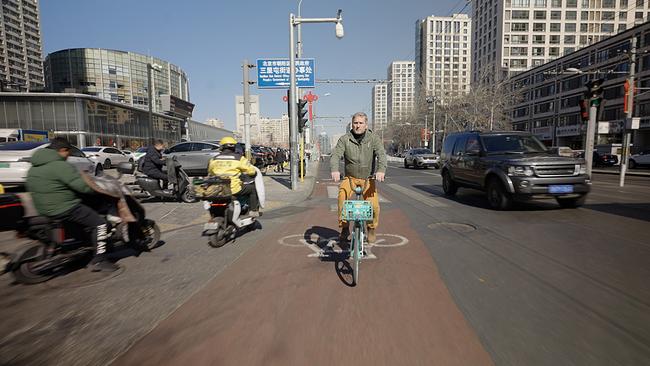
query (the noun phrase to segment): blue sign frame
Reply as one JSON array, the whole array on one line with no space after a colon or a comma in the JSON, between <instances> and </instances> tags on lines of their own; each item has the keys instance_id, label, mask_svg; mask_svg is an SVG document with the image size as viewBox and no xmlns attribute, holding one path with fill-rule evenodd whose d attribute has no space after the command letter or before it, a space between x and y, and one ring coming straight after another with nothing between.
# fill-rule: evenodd
<instances>
[{"instance_id":1,"label":"blue sign frame","mask_svg":"<svg viewBox=\"0 0 650 366\"><path fill-rule=\"evenodd\" d=\"M259 89L288 89L290 85L290 76L289 59L279 58L272 58L270 59L257 59L257 84ZM315 59L311 58L296 59L296 82L298 88L315 88Z\"/></svg>"}]
</instances>

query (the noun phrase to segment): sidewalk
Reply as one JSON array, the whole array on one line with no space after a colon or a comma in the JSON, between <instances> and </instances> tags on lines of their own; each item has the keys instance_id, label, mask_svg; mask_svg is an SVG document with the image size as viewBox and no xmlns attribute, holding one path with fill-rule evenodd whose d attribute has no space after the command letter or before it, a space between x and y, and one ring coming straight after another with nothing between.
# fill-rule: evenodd
<instances>
[{"instance_id":1,"label":"sidewalk","mask_svg":"<svg viewBox=\"0 0 650 366\"><path fill-rule=\"evenodd\" d=\"M269 170L264 179L266 196L265 212L293 205L306 199L312 192L315 182L315 175L318 170L319 162L310 162L309 167L306 172L303 182L298 181L298 189L294 191L291 188L290 174L288 170L283 173L277 173Z\"/></svg>"}]
</instances>

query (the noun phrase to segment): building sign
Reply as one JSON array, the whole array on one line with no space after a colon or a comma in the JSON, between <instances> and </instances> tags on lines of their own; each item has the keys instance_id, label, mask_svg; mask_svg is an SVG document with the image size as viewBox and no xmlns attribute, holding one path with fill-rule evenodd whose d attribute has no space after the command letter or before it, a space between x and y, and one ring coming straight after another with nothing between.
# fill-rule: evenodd
<instances>
[{"instance_id":1,"label":"building sign","mask_svg":"<svg viewBox=\"0 0 650 366\"><path fill-rule=\"evenodd\" d=\"M285 89L290 86L290 63L289 59L281 59L257 59L257 80L258 88L280 88ZM297 59L295 67L296 71L296 83L299 88L315 88L315 61L312 57L308 59Z\"/></svg>"},{"instance_id":2,"label":"building sign","mask_svg":"<svg viewBox=\"0 0 650 366\"><path fill-rule=\"evenodd\" d=\"M543 127L533 128L532 133L535 135L541 140L552 140L553 138L553 127L551 126L545 126L547 127Z\"/></svg>"},{"instance_id":3,"label":"building sign","mask_svg":"<svg viewBox=\"0 0 650 366\"><path fill-rule=\"evenodd\" d=\"M556 129L556 135L559 137L577 136L581 134L581 132L585 129L582 127L587 125L583 124L574 124L576 125L572 125L558 126Z\"/></svg>"},{"instance_id":4,"label":"building sign","mask_svg":"<svg viewBox=\"0 0 650 366\"><path fill-rule=\"evenodd\" d=\"M192 115L194 104L171 95L161 95L160 97L162 105L163 112L172 116L177 117L186 118L190 118Z\"/></svg>"},{"instance_id":5,"label":"building sign","mask_svg":"<svg viewBox=\"0 0 650 366\"><path fill-rule=\"evenodd\" d=\"M615 122L598 122L598 134L620 134L622 131L622 123L618 121L613 121Z\"/></svg>"}]
</instances>

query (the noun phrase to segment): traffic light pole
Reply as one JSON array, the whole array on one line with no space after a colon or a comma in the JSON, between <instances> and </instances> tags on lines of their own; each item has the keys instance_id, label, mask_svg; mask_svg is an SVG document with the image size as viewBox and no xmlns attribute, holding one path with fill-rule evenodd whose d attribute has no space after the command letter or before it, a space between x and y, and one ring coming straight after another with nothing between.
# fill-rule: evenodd
<instances>
[{"instance_id":1,"label":"traffic light pole","mask_svg":"<svg viewBox=\"0 0 650 366\"><path fill-rule=\"evenodd\" d=\"M593 154L595 136L596 128L596 123L598 111L598 106L590 101L589 119L587 129L587 134L586 138L585 151L586 169L587 175L591 178L592 174Z\"/></svg>"},{"instance_id":2,"label":"traffic light pole","mask_svg":"<svg viewBox=\"0 0 650 366\"><path fill-rule=\"evenodd\" d=\"M250 64L249 66L248 60L244 60L242 65L243 73L243 96L244 118L244 132L245 154L246 158L250 161L251 157L251 151L250 128L250 109L249 70Z\"/></svg>"},{"instance_id":3,"label":"traffic light pole","mask_svg":"<svg viewBox=\"0 0 650 366\"><path fill-rule=\"evenodd\" d=\"M625 176L629 159L630 152L629 154L631 139L631 133L628 127L631 127L633 112L633 107L635 88L635 83L636 49L637 39L635 35L631 40L632 43L629 55L630 59L630 72L628 78L628 85L626 123L624 127L623 142L623 147L621 157L620 169L619 186L623 187L625 183Z\"/></svg>"},{"instance_id":4,"label":"traffic light pole","mask_svg":"<svg viewBox=\"0 0 650 366\"><path fill-rule=\"evenodd\" d=\"M295 67L296 56L295 52L294 29L294 14L290 14L289 24L290 32L290 87L289 91L290 125L290 165L291 187L292 190L298 190L298 154L298 135L297 106L297 93Z\"/></svg>"}]
</instances>

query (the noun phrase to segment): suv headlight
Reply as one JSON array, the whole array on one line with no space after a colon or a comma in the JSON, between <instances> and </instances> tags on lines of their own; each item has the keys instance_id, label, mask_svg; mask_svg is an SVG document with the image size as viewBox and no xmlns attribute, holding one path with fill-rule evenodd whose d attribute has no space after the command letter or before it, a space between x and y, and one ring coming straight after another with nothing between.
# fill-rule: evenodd
<instances>
[{"instance_id":1,"label":"suv headlight","mask_svg":"<svg viewBox=\"0 0 650 366\"><path fill-rule=\"evenodd\" d=\"M587 168L586 164L580 164L579 167L579 174L582 175L587 174Z\"/></svg>"},{"instance_id":2,"label":"suv headlight","mask_svg":"<svg viewBox=\"0 0 650 366\"><path fill-rule=\"evenodd\" d=\"M532 167L528 166L508 166L508 175L511 176L525 176L529 177L534 175L534 173Z\"/></svg>"}]
</instances>

